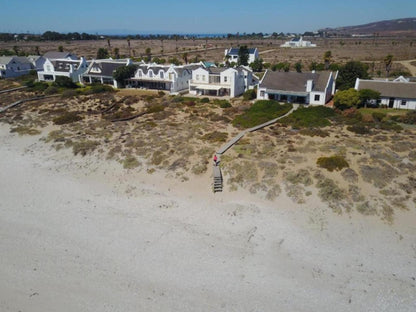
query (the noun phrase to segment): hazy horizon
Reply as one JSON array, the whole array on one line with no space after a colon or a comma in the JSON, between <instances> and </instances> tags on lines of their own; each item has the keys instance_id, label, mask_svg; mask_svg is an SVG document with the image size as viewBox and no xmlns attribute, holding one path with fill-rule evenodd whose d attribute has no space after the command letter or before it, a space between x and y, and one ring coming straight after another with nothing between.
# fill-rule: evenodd
<instances>
[{"instance_id":1,"label":"hazy horizon","mask_svg":"<svg viewBox=\"0 0 416 312\"><path fill-rule=\"evenodd\" d=\"M340 3L326 0L306 1L292 1L288 3L282 3L270 0L263 0L254 4L245 0L230 0L225 3L218 0L212 0L208 4L201 1L185 0L178 3L165 0L159 0L157 10L152 3L143 3L132 0L126 0L117 2L106 0L93 0L86 2L79 0L74 0L69 4L51 0L45 0L38 2L31 0L9 1L2 4L2 25L0 25L0 32L21 33L33 33L38 34L49 30L63 33L74 32L96 34L200 34L257 33L261 32L266 33L280 32L301 33L328 27L339 27L365 24L378 21L403 18L409 18L409 12L416 12L416 0L400 0L393 2L385 0L378 1L376 5L356 0Z\"/></svg>"}]
</instances>

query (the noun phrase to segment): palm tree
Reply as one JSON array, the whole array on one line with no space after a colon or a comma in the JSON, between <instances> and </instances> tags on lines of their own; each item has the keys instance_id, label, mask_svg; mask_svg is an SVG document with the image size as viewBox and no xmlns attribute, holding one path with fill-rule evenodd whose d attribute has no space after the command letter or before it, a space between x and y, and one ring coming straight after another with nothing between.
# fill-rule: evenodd
<instances>
[{"instance_id":1,"label":"palm tree","mask_svg":"<svg viewBox=\"0 0 416 312\"><path fill-rule=\"evenodd\" d=\"M393 62L393 55L389 54L384 58L384 62L386 71L386 77L390 76L389 75L390 70Z\"/></svg>"}]
</instances>

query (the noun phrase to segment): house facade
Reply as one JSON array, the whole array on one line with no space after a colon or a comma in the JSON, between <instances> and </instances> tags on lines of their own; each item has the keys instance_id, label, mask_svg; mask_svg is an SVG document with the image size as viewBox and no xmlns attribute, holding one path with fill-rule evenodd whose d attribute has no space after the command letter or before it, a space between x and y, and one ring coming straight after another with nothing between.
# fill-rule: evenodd
<instances>
[{"instance_id":1,"label":"house facade","mask_svg":"<svg viewBox=\"0 0 416 312\"><path fill-rule=\"evenodd\" d=\"M43 70L38 71L38 79L41 81L55 81L57 76L62 76L71 78L73 82L79 82L81 78L82 74L86 72L88 68L88 64L86 60L82 56L80 60L65 59L47 59L43 66Z\"/></svg>"},{"instance_id":2,"label":"house facade","mask_svg":"<svg viewBox=\"0 0 416 312\"><path fill-rule=\"evenodd\" d=\"M127 87L134 88L138 88L160 90L168 91L172 94L176 94L189 89L189 82L192 76L192 70L200 66L198 65L192 64L180 66L172 65L159 65L154 63L152 64L140 64L133 77L127 80Z\"/></svg>"},{"instance_id":3,"label":"house facade","mask_svg":"<svg viewBox=\"0 0 416 312\"><path fill-rule=\"evenodd\" d=\"M225 50L225 59L227 59L229 63L233 63L232 62L238 63L239 59L239 52L240 48L231 48ZM259 53L257 49L258 48L249 48L249 53L248 64L250 64L254 62L255 60L259 58Z\"/></svg>"},{"instance_id":4,"label":"house facade","mask_svg":"<svg viewBox=\"0 0 416 312\"><path fill-rule=\"evenodd\" d=\"M78 60L78 57L74 54L70 52L49 51L48 51L42 56L46 59L52 59L50 60L57 59L63 59L74 60Z\"/></svg>"},{"instance_id":5,"label":"house facade","mask_svg":"<svg viewBox=\"0 0 416 312\"><path fill-rule=\"evenodd\" d=\"M251 71L240 67L236 68L202 68L202 67L192 71L192 78L189 84L189 93L195 95L222 96L236 97L240 95L250 87L246 81L251 81Z\"/></svg>"},{"instance_id":6,"label":"house facade","mask_svg":"<svg viewBox=\"0 0 416 312\"><path fill-rule=\"evenodd\" d=\"M30 70L33 69L32 64L26 57L10 56L2 56L4 57L0 57L0 78L9 78L21 76L29 73Z\"/></svg>"},{"instance_id":7,"label":"house facade","mask_svg":"<svg viewBox=\"0 0 416 312\"><path fill-rule=\"evenodd\" d=\"M103 59L101 60L93 60L90 64L85 72L81 74L81 78L80 82L83 84L92 84L94 83L107 84L111 85L116 88L118 87L117 81L113 77L114 71L120 67L125 66L132 64L132 61L129 59L123 60Z\"/></svg>"},{"instance_id":8,"label":"house facade","mask_svg":"<svg viewBox=\"0 0 416 312\"><path fill-rule=\"evenodd\" d=\"M404 109L416 109L416 82L410 82L410 80L400 77L393 81L371 80L365 80L357 78L355 85L355 90L370 89L376 91L380 93L380 99L377 104L384 105L389 108Z\"/></svg>"},{"instance_id":9,"label":"house facade","mask_svg":"<svg viewBox=\"0 0 416 312\"><path fill-rule=\"evenodd\" d=\"M30 55L26 58L32 63L33 70L34 68L37 72L38 71L43 69L43 66L46 60L46 58L42 56L38 55Z\"/></svg>"},{"instance_id":10,"label":"house facade","mask_svg":"<svg viewBox=\"0 0 416 312\"><path fill-rule=\"evenodd\" d=\"M333 97L335 90L335 83L337 72L331 72L329 71L316 73L316 72L305 73L291 72L274 72L266 69L266 72L259 84L257 92L257 99L270 99L280 101L310 105L324 105Z\"/></svg>"},{"instance_id":11,"label":"house facade","mask_svg":"<svg viewBox=\"0 0 416 312\"><path fill-rule=\"evenodd\" d=\"M303 40L303 37L297 37L299 38L294 38L291 40L286 42L279 47L296 48L310 48L318 46L315 44L313 44L309 41Z\"/></svg>"}]
</instances>

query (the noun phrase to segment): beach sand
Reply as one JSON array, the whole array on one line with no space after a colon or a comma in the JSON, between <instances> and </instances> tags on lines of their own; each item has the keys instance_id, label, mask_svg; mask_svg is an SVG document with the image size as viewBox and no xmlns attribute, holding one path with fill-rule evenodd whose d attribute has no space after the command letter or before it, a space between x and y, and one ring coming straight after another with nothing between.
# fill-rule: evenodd
<instances>
[{"instance_id":1,"label":"beach sand","mask_svg":"<svg viewBox=\"0 0 416 312\"><path fill-rule=\"evenodd\" d=\"M416 209L396 212L394 224L389 225L376 216L363 216L357 213L337 215L315 196L302 205L296 204L283 193L274 201L265 201L243 190L212 194L210 172L185 182L167 178L162 171L147 175L146 171L125 170L118 162L101 160L93 155L75 156L67 148L57 151L38 139L46 134L20 137L10 131L9 126L0 124L0 311L264 311L416 311Z\"/></svg>"}]
</instances>

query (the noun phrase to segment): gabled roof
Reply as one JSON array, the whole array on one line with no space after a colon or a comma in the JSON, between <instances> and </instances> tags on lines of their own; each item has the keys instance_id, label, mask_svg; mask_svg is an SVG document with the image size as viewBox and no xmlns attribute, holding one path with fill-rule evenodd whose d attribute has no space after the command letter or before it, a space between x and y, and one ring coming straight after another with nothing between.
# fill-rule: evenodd
<instances>
[{"instance_id":1,"label":"gabled roof","mask_svg":"<svg viewBox=\"0 0 416 312\"><path fill-rule=\"evenodd\" d=\"M233 47L229 50L228 51L227 55L238 55L239 51L240 48L235 48ZM249 49L249 54L254 54L257 49L258 48L249 48L248 51Z\"/></svg>"},{"instance_id":2,"label":"gabled roof","mask_svg":"<svg viewBox=\"0 0 416 312\"><path fill-rule=\"evenodd\" d=\"M316 73L308 73L286 72L275 72L267 70L260 84L260 87L268 89L285 91L302 92L306 92L306 85L308 80L313 80L313 87L311 91L324 92L331 74L332 73L328 71Z\"/></svg>"},{"instance_id":3,"label":"gabled roof","mask_svg":"<svg viewBox=\"0 0 416 312\"><path fill-rule=\"evenodd\" d=\"M28 63L32 64L31 63L26 57L12 56L4 56L0 57L0 64L8 64L14 61L18 63L24 64Z\"/></svg>"},{"instance_id":4,"label":"gabled roof","mask_svg":"<svg viewBox=\"0 0 416 312\"><path fill-rule=\"evenodd\" d=\"M91 63L86 74L86 75L99 76L112 76L114 71L120 67L128 65L127 64L127 60L125 61L102 60L101 60L96 60ZM99 72L95 72L94 69L97 68L101 71Z\"/></svg>"},{"instance_id":5,"label":"gabled roof","mask_svg":"<svg viewBox=\"0 0 416 312\"><path fill-rule=\"evenodd\" d=\"M42 55L46 58L51 59L64 59L70 57L75 57L76 59L76 55L73 54L69 52L62 52L54 51L50 51Z\"/></svg>"},{"instance_id":6,"label":"gabled roof","mask_svg":"<svg viewBox=\"0 0 416 312\"><path fill-rule=\"evenodd\" d=\"M412 99L416 99L416 83L412 82L383 81L367 80L363 80L359 79L358 90L365 89L370 89L375 91L380 92L381 96L386 97L395 97Z\"/></svg>"}]
</instances>

